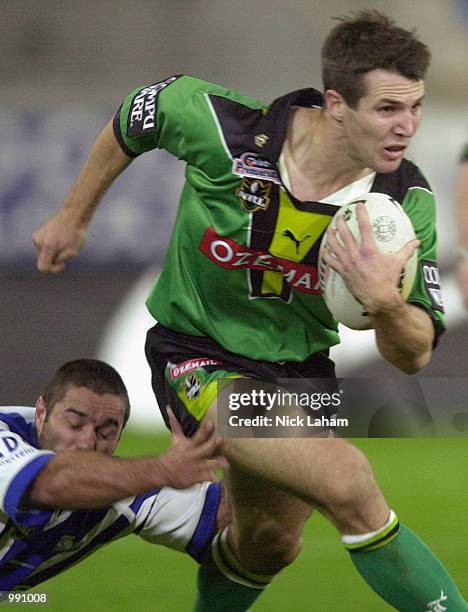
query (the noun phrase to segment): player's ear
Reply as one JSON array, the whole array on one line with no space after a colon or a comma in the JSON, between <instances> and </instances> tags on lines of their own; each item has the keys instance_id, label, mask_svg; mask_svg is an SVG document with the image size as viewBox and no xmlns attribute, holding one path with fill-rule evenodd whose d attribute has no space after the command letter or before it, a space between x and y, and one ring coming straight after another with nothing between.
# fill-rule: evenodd
<instances>
[{"instance_id":1,"label":"player's ear","mask_svg":"<svg viewBox=\"0 0 468 612\"><path fill-rule=\"evenodd\" d=\"M331 117L338 123L342 123L344 114L345 102L342 96L335 90L330 89L326 91L324 96L325 106L326 110Z\"/></svg>"},{"instance_id":2,"label":"player's ear","mask_svg":"<svg viewBox=\"0 0 468 612\"><path fill-rule=\"evenodd\" d=\"M43 425L46 419L47 413L47 409L43 397L39 396L36 402L35 411L35 418L36 428L38 435L41 433Z\"/></svg>"}]
</instances>

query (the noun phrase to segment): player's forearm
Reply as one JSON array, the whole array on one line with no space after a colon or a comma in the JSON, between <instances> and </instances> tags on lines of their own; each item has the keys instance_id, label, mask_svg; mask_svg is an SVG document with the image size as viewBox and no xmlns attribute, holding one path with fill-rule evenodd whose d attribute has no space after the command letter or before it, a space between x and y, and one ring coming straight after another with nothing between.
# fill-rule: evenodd
<instances>
[{"instance_id":1,"label":"player's forearm","mask_svg":"<svg viewBox=\"0 0 468 612\"><path fill-rule=\"evenodd\" d=\"M93 452L81 451L68 451L55 456L36 477L28 492L26 503L29 507L58 508L73 510L102 508L122 499L147 492L153 489L169 485L164 456L127 459L107 456Z\"/></svg>"},{"instance_id":2,"label":"player's forearm","mask_svg":"<svg viewBox=\"0 0 468 612\"><path fill-rule=\"evenodd\" d=\"M459 238L458 242L460 247L468 250L468 161L464 161L460 167L456 186L455 197L457 226L459 234Z\"/></svg>"},{"instance_id":3,"label":"player's forearm","mask_svg":"<svg viewBox=\"0 0 468 612\"><path fill-rule=\"evenodd\" d=\"M434 334L433 325L428 315L421 309L405 302L400 297L386 309L382 309L370 316L375 328L377 344L380 352L386 360L407 374L413 374L429 363L431 357Z\"/></svg>"},{"instance_id":4,"label":"player's forearm","mask_svg":"<svg viewBox=\"0 0 468 612\"><path fill-rule=\"evenodd\" d=\"M99 135L91 149L87 159L78 177L64 201L64 210L79 224L87 225L91 219L96 208L101 198L116 178L133 160L125 154L118 143L113 132L112 122L110 122Z\"/></svg>"}]
</instances>

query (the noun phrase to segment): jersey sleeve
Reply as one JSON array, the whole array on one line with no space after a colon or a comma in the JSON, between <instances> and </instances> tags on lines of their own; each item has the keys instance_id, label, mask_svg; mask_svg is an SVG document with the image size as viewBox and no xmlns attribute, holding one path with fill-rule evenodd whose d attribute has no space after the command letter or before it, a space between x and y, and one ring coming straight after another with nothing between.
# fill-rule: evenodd
<instances>
[{"instance_id":1,"label":"jersey sleeve","mask_svg":"<svg viewBox=\"0 0 468 612\"><path fill-rule=\"evenodd\" d=\"M403 207L413 223L416 235L419 240L417 273L413 287L407 301L425 310L432 319L435 331L435 346L440 336L445 330L444 307L440 283L440 278L437 261L436 209L434 196L428 184L420 177L416 184L407 191L403 201Z\"/></svg>"},{"instance_id":2,"label":"jersey sleeve","mask_svg":"<svg viewBox=\"0 0 468 612\"><path fill-rule=\"evenodd\" d=\"M24 511L19 508L22 498L34 479L49 461L56 455L52 452L40 450L26 443L21 436L10 430L8 426L0 420L0 511L14 521L24 526L29 526L41 524L49 519L52 512L32 509Z\"/></svg>"},{"instance_id":3,"label":"jersey sleeve","mask_svg":"<svg viewBox=\"0 0 468 612\"><path fill-rule=\"evenodd\" d=\"M132 158L156 148L163 148L180 159L200 167L214 156L226 155L221 129L217 124L210 100L210 96L219 96L238 101L253 108L261 107L260 103L250 99L236 92L208 82L185 75L176 75L157 83L136 89L125 99L114 118L114 133L124 152Z\"/></svg>"},{"instance_id":4,"label":"jersey sleeve","mask_svg":"<svg viewBox=\"0 0 468 612\"><path fill-rule=\"evenodd\" d=\"M159 492L145 497L136 514L136 522L134 532L149 542L162 545L175 550L186 552L199 562L215 533L217 512L221 499L221 483L203 483L186 489L180 489L163 488Z\"/></svg>"}]
</instances>

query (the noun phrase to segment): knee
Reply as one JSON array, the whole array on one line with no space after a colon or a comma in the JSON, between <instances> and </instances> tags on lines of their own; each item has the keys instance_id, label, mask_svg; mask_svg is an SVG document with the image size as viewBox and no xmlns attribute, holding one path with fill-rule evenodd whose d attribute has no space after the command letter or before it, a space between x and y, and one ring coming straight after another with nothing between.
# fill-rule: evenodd
<instances>
[{"instance_id":1,"label":"knee","mask_svg":"<svg viewBox=\"0 0 468 612\"><path fill-rule=\"evenodd\" d=\"M346 444L335 456L335 461L325 480L322 499L319 501L332 517L335 524L352 522L358 519L363 519L369 512L369 508L380 506L383 501L383 497L378 486L369 462L363 453L353 445Z\"/></svg>"},{"instance_id":2,"label":"knee","mask_svg":"<svg viewBox=\"0 0 468 612\"><path fill-rule=\"evenodd\" d=\"M294 561L302 549L302 538L300 534L287 529L285 525L281 525L275 521L264 521L261 525L239 534L237 539L238 559L244 561L249 560L248 569L257 573L274 575Z\"/></svg>"},{"instance_id":3,"label":"knee","mask_svg":"<svg viewBox=\"0 0 468 612\"><path fill-rule=\"evenodd\" d=\"M302 536L288 533L282 532L276 534L272 540L269 540L268 548L270 549L270 559L271 569L276 573L291 564L297 558L303 547L303 541Z\"/></svg>"}]
</instances>

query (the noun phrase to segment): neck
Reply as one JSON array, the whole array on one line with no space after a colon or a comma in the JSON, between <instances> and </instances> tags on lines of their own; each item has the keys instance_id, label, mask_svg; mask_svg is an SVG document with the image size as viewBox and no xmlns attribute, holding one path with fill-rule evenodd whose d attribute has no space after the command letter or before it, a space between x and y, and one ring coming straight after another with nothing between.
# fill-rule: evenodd
<instances>
[{"instance_id":1,"label":"neck","mask_svg":"<svg viewBox=\"0 0 468 612\"><path fill-rule=\"evenodd\" d=\"M299 185L302 192L306 189L308 193L318 200L369 174L372 170L363 166L357 160L353 160L348 153L342 126L333 119L322 109L313 109L297 108L293 110L283 151L291 180L293 193L299 197L295 192L294 185Z\"/></svg>"}]
</instances>

